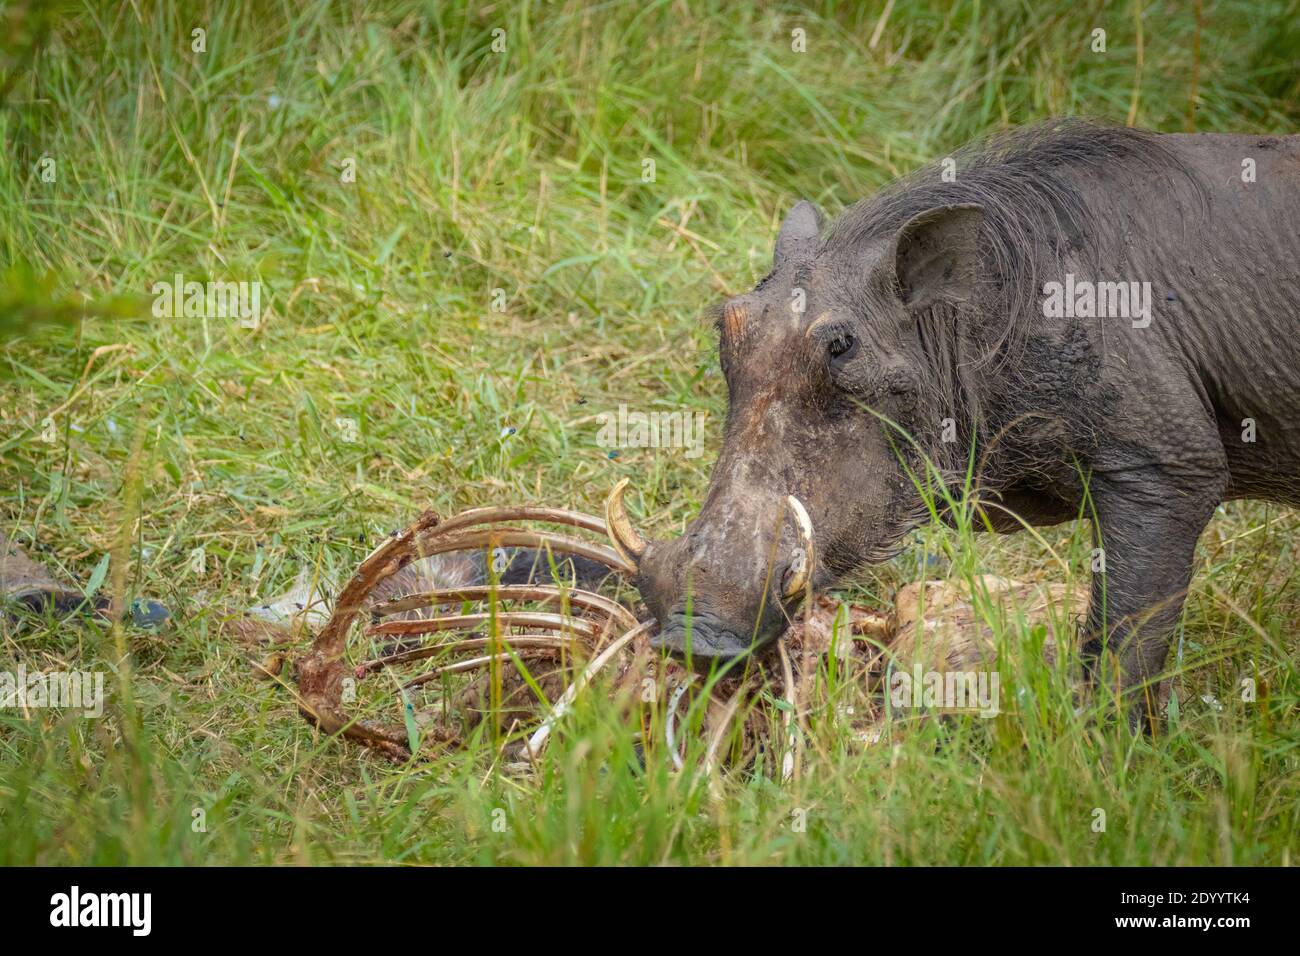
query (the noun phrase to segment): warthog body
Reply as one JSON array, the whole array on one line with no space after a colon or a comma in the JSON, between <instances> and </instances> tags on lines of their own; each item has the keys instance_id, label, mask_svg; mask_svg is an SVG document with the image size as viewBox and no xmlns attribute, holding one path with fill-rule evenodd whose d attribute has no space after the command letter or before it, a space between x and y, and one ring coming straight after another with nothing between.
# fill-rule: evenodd
<instances>
[{"instance_id":1,"label":"warthog body","mask_svg":"<svg viewBox=\"0 0 1300 956\"><path fill-rule=\"evenodd\" d=\"M811 520L816 586L897 552L907 532L928 515L916 478L924 487L927 457L943 475L962 476L973 461L979 507L1000 532L1090 517L1105 566L1093 580L1087 656L1095 664L1104 646L1115 651L1124 686L1136 690L1161 669L1192 572L1195 544L1220 501L1242 497L1300 504L1300 136L1163 135L1071 122L1009 133L920 172L848 210L824 238L814 207L798 203L780 230L772 274L718 310L721 361L730 396L724 441L701 512L680 539L650 543L641 554L641 587L669 648L703 662L734 657L779 635L799 596L782 585L799 579L798 528L790 514L801 502Z\"/></svg>"}]
</instances>

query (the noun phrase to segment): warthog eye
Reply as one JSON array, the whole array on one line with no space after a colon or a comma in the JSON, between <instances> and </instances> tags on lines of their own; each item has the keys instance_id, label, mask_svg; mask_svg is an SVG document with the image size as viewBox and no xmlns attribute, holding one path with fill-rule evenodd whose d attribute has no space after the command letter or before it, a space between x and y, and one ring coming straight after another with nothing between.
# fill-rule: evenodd
<instances>
[{"instance_id":1,"label":"warthog eye","mask_svg":"<svg viewBox=\"0 0 1300 956\"><path fill-rule=\"evenodd\" d=\"M827 349L832 361L833 366L840 367L852 359L859 349L859 340L851 333L846 331L836 334L827 344Z\"/></svg>"}]
</instances>

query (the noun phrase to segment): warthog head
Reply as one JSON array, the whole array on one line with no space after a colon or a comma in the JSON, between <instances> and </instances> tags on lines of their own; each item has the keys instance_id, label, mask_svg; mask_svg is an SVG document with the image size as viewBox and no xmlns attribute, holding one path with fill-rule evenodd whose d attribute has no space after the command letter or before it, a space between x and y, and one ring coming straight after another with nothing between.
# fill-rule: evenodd
<instances>
[{"instance_id":1,"label":"warthog head","mask_svg":"<svg viewBox=\"0 0 1300 956\"><path fill-rule=\"evenodd\" d=\"M634 530L623 506L623 482L611 494L606 513L614 542L638 568L642 595L661 625L657 642L701 667L735 658L778 637L803 595L857 566L888 557L926 511L915 479L920 459L908 437L941 430L945 412L933 379L933 351L951 346L928 341L935 327L917 317L951 310L973 294L982 211L977 204L947 204L918 213L879 235L821 239L821 219L812 204L800 201L789 214L777 237L773 271L750 292L725 302L717 312L721 362L729 397L723 444L702 509L680 539L648 542Z\"/></svg>"}]
</instances>

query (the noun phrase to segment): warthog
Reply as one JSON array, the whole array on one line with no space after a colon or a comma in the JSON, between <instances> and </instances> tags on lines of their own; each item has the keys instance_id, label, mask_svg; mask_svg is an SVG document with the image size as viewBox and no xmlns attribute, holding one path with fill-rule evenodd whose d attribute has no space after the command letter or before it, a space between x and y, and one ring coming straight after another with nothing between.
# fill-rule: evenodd
<instances>
[{"instance_id":1,"label":"warthog","mask_svg":"<svg viewBox=\"0 0 1300 956\"><path fill-rule=\"evenodd\" d=\"M1094 574L1084 656L1091 677L1102 659L1117 663L1133 721L1150 712L1149 680L1162 669L1189 582L1197 539L1221 501L1240 497L1300 504L1300 136L1168 135L1070 121L1003 134L900 181L846 211L823 238L820 216L809 202L795 204L778 233L773 269L755 288L716 309L721 362L729 397L723 444L701 512L678 540L647 542L630 526L618 488L607 509L624 551L639 560L641 592L661 624L658 642L704 666L746 653L779 635L806 589L897 553L907 532L929 515L922 491L930 481L960 482L972 466L979 518L1001 532L1089 517L1105 567Z\"/></svg>"}]
</instances>

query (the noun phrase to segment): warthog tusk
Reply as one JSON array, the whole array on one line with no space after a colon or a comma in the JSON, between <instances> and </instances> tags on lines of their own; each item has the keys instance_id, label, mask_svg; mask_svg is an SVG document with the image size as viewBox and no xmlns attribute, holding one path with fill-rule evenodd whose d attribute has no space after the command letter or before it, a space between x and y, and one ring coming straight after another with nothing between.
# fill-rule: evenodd
<instances>
[{"instance_id":1,"label":"warthog tusk","mask_svg":"<svg viewBox=\"0 0 1300 956\"><path fill-rule=\"evenodd\" d=\"M611 546L625 562L635 567L646 549L647 542L633 526L628 516L624 501L624 494L630 479L624 478L618 482L610 493L605 504L605 517Z\"/></svg>"},{"instance_id":2,"label":"warthog tusk","mask_svg":"<svg viewBox=\"0 0 1300 956\"><path fill-rule=\"evenodd\" d=\"M805 591L812 574L814 566L814 556L811 521L806 510L797 497L788 495L786 500L798 530L798 540L790 566L790 578L784 590L784 598L791 601Z\"/></svg>"}]
</instances>

